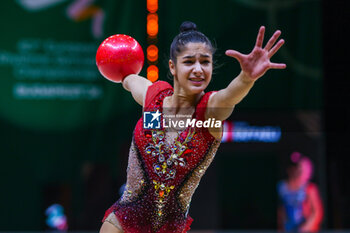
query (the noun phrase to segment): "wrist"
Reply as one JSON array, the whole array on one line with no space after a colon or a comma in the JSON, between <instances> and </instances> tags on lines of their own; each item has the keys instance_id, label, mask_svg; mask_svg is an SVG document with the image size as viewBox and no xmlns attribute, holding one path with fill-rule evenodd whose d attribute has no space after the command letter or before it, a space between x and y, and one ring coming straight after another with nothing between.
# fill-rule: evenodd
<instances>
[{"instance_id":1,"label":"wrist","mask_svg":"<svg viewBox=\"0 0 350 233\"><path fill-rule=\"evenodd\" d=\"M247 74L243 71L241 71L241 72L238 77L239 77L240 81L245 84L249 85L253 85L255 83L255 79L252 78Z\"/></svg>"},{"instance_id":2,"label":"wrist","mask_svg":"<svg viewBox=\"0 0 350 233\"><path fill-rule=\"evenodd\" d=\"M124 82L128 79L134 75L135 74L130 74L122 78L122 82Z\"/></svg>"},{"instance_id":3,"label":"wrist","mask_svg":"<svg viewBox=\"0 0 350 233\"><path fill-rule=\"evenodd\" d=\"M129 91L129 81L133 79L131 78L135 75L133 74L132 74L125 76L122 80L122 84L124 88L125 89Z\"/></svg>"}]
</instances>

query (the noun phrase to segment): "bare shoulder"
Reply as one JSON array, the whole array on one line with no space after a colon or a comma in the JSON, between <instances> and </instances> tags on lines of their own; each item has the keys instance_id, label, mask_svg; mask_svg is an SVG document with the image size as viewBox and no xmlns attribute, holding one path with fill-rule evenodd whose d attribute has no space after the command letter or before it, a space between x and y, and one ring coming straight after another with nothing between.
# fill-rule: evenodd
<instances>
[{"instance_id":1,"label":"bare shoulder","mask_svg":"<svg viewBox=\"0 0 350 233\"><path fill-rule=\"evenodd\" d=\"M208 129L210 134L217 140L221 140L222 139L223 127L223 122L217 114L217 109L213 103L213 95L214 97L217 93L218 92L213 92L209 97L205 114L205 120L211 119L216 121L216 120L221 122L221 127L212 127Z\"/></svg>"}]
</instances>

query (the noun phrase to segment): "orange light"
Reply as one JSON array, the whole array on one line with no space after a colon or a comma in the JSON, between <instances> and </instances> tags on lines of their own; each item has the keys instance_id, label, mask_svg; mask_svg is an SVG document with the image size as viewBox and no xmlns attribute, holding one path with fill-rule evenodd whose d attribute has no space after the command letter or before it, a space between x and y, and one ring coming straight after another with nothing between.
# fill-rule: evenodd
<instances>
[{"instance_id":1,"label":"orange light","mask_svg":"<svg viewBox=\"0 0 350 233\"><path fill-rule=\"evenodd\" d=\"M148 46L147 51L147 59L152 62L154 62L158 60L158 50L157 46L153 45L149 45L151 46Z\"/></svg>"},{"instance_id":2,"label":"orange light","mask_svg":"<svg viewBox=\"0 0 350 233\"><path fill-rule=\"evenodd\" d=\"M147 19L147 34L151 36L156 36L158 33L158 15L156 14L148 14Z\"/></svg>"},{"instance_id":3,"label":"orange light","mask_svg":"<svg viewBox=\"0 0 350 233\"><path fill-rule=\"evenodd\" d=\"M155 13L158 9L158 0L147 0L147 10L151 13Z\"/></svg>"},{"instance_id":4,"label":"orange light","mask_svg":"<svg viewBox=\"0 0 350 233\"><path fill-rule=\"evenodd\" d=\"M152 65L148 67L147 70L147 79L148 79L152 82L156 82L154 81L158 80L159 75L159 71L157 66L153 65Z\"/></svg>"}]
</instances>

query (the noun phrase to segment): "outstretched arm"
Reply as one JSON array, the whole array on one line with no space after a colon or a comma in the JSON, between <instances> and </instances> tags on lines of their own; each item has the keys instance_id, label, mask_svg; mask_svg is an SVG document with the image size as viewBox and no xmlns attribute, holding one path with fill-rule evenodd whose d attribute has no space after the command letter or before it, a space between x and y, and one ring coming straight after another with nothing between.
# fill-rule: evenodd
<instances>
[{"instance_id":1,"label":"outstretched arm","mask_svg":"<svg viewBox=\"0 0 350 233\"><path fill-rule=\"evenodd\" d=\"M147 90L150 85L152 85L152 82L149 80L141 76L133 74L131 74L124 78L122 83L125 90L130 91L135 101L141 105L142 106L144 106L144 100L146 96Z\"/></svg>"},{"instance_id":2,"label":"outstretched arm","mask_svg":"<svg viewBox=\"0 0 350 233\"><path fill-rule=\"evenodd\" d=\"M227 119L231 114L235 105L239 103L247 94L257 80L266 73L267 70L272 69L282 69L286 68L286 64L276 63L272 63L270 59L280 48L284 44L284 40L280 39L276 44L276 42L281 33L279 30L274 33L264 48L262 47L264 38L265 28L263 25L259 31L254 48L249 54L243 54L234 50L227 50L225 55L235 58L240 63L241 73L234 79L231 82L226 88L219 91L210 97L206 114L206 118L213 118L221 120Z\"/></svg>"}]
</instances>

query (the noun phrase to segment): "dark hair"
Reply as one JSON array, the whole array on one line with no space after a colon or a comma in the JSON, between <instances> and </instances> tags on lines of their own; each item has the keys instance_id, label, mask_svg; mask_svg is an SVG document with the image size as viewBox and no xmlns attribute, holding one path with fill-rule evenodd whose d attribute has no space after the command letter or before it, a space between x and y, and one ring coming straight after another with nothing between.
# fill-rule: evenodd
<instances>
[{"instance_id":1,"label":"dark hair","mask_svg":"<svg viewBox=\"0 0 350 233\"><path fill-rule=\"evenodd\" d=\"M176 63L176 59L178 55L186 45L186 44L191 42L194 43L200 42L206 44L209 48L213 55L214 54L216 49L214 47L209 39L201 32L197 30L197 27L195 23L188 21L186 21L181 24L180 28L180 32L173 40L170 47L170 59Z\"/></svg>"},{"instance_id":2,"label":"dark hair","mask_svg":"<svg viewBox=\"0 0 350 233\"><path fill-rule=\"evenodd\" d=\"M287 160L285 165L287 166L285 167L296 167L300 162L303 156L304 155L297 151L292 152L289 156L288 160Z\"/></svg>"}]
</instances>

